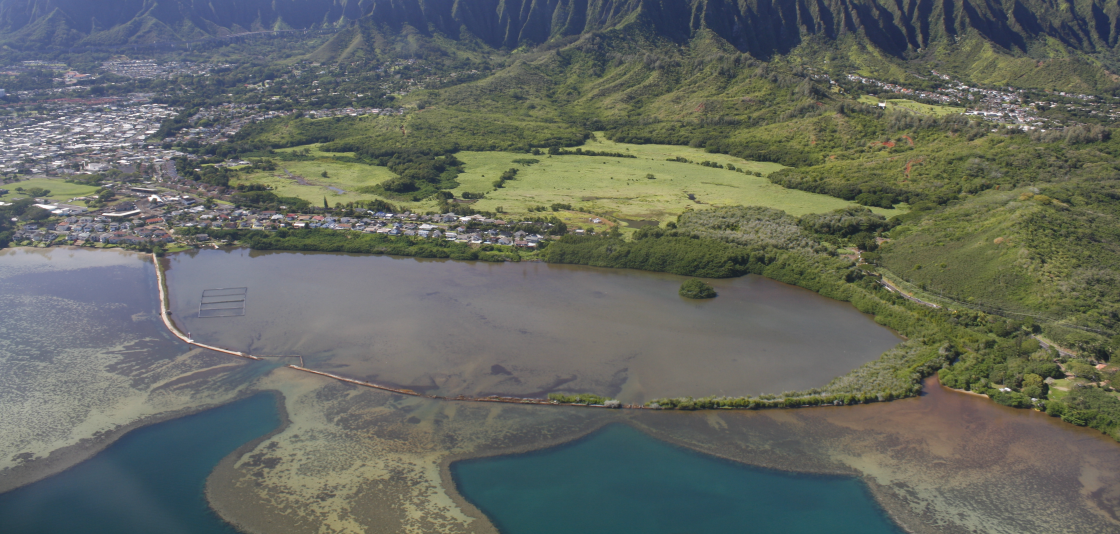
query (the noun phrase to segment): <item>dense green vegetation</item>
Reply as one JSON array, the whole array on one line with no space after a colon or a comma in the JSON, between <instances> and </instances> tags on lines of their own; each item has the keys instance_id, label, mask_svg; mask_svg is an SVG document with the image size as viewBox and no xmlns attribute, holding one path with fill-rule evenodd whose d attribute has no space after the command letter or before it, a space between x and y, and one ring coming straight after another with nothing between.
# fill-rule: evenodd
<instances>
[{"instance_id":1,"label":"dense green vegetation","mask_svg":"<svg viewBox=\"0 0 1120 534\"><path fill-rule=\"evenodd\" d=\"M678 293L683 297L694 299L706 299L715 298L717 294L713 287L709 284L699 279L690 279L682 283Z\"/></svg>"},{"instance_id":2,"label":"dense green vegetation","mask_svg":"<svg viewBox=\"0 0 1120 534\"><path fill-rule=\"evenodd\" d=\"M31 199L20 199L0 207L0 248L4 248L9 245L12 236L16 228L17 221L13 221L12 219L28 221L34 221L43 220L49 217L50 213L33 205L35 202Z\"/></svg>"},{"instance_id":3,"label":"dense green vegetation","mask_svg":"<svg viewBox=\"0 0 1120 534\"><path fill-rule=\"evenodd\" d=\"M248 230L202 230L195 228L180 228L176 232L182 235L192 235L198 233L206 233L213 239L236 241L257 250L312 251L395 255L428 258L442 258L499 262L520 260L520 255L514 248L491 245L475 248L467 244L437 240L355 232L347 232L325 229L280 229L276 233Z\"/></svg>"},{"instance_id":4,"label":"dense green vegetation","mask_svg":"<svg viewBox=\"0 0 1120 534\"><path fill-rule=\"evenodd\" d=\"M901 225L890 231L891 238L872 259L902 278L961 307L979 309L1017 319L1042 322L1048 336L1091 357L1104 360L1111 356L1106 340L1120 331L1120 295L1116 281L1116 266L1120 260L1120 207L1115 200L1120 194L1116 180L1084 182L1074 181L1008 191L993 191L950 203L945 207L902 217Z\"/></svg>"},{"instance_id":5,"label":"dense green vegetation","mask_svg":"<svg viewBox=\"0 0 1120 534\"><path fill-rule=\"evenodd\" d=\"M567 404L603 405L612 399L598 395L588 393L574 394L551 393L546 397L550 400L558 403Z\"/></svg>"}]
</instances>

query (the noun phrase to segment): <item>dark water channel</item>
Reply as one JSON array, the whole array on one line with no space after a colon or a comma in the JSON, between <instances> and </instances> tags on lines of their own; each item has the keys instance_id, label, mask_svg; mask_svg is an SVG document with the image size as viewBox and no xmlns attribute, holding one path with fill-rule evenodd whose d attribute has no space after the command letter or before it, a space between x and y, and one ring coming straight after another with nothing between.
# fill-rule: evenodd
<instances>
[{"instance_id":1,"label":"dark water channel","mask_svg":"<svg viewBox=\"0 0 1120 534\"><path fill-rule=\"evenodd\" d=\"M7 534L43 534L84 533L88 534L167 533L235 533L234 529L210 511L204 496L205 480L218 462L239 447L270 432L280 424L274 395L259 394L243 400L185 417L134 430L94 457L60 474L0 495L0 532Z\"/></svg>"},{"instance_id":2,"label":"dark water channel","mask_svg":"<svg viewBox=\"0 0 1120 534\"><path fill-rule=\"evenodd\" d=\"M815 293L756 276L712 281L721 296L709 301L691 301L676 294L683 277L656 273L528 263L497 264L319 253L259 253L242 249L201 251L172 255L168 275L175 320L199 341L259 355L302 355L308 367L431 393L536 396L553 391L594 392L632 403L664 396L745 395L817 387L876 357L899 342L899 338L847 304L826 299ZM205 289L248 286L247 314L239 317L197 318L200 296Z\"/></svg>"},{"instance_id":3,"label":"dark water channel","mask_svg":"<svg viewBox=\"0 0 1120 534\"><path fill-rule=\"evenodd\" d=\"M897 534L901 532L884 514L858 478L803 475L759 469L705 455L658 441L626 425L613 425L586 438L562 446L526 454L512 455L453 463L452 470L458 490L489 516L504 534L623 533L667 534L687 532L744 532Z\"/></svg>"}]
</instances>

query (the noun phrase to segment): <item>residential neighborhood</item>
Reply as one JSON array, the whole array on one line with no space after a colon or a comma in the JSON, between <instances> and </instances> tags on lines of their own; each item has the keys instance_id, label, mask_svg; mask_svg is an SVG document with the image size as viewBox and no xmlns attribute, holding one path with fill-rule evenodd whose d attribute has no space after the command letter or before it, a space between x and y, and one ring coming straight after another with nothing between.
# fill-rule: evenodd
<instances>
[{"instance_id":1,"label":"residential neighborhood","mask_svg":"<svg viewBox=\"0 0 1120 534\"><path fill-rule=\"evenodd\" d=\"M189 126L181 130L175 135L168 136L164 141L170 143L184 143L192 140L204 144L212 144L224 142L230 137L238 133L244 126L269 119L288 116L298 112L290 110L269 110L265 105L228 103L217 106L203 108L188 119ZM303 116L314 119L344 116L390 115L403 113L403 109L389 108L364 108L347 107L304 111Z\"/></svg>"},{"instance_id":2,"label":"residential neighborhood","mask_svg":"<svg viewBox=\"0 0 1120 534\"><path fill-rule=\"evenodd\" d=\"M550 224L534 222L511 223L478 215L391 213L361 209L347 210L348 216L326 213L285 213L239 208L229 204L220 204L161 188L147 187L123 187L114 192L125 199L109 207L93 211L78 205L40 203L35 205L50 212L54 217L42 222L30 222L17 229L12 242L32 244L147 246L194 246L215 241L209 234L223 230L245 230L274 231L282 229L323 229L344 232L360 232L426 239L439 239L477 245L495 245L534 249L540 245ZM518 229L532 226L540 228L539 233Z\"/></svg>"},{"instance_id":3,"label":"residential neighborhood","mask_svg":"<svg viewBox=\"0 0 1120 534\"><path fill-rule=\"evenodd\" d=\"M205 75L216 69L233 67L235 65L225 64L218 65L207 63L196 63L175 61L163 63L159 63L151 59L135 60L123 58L102 62L102 68L106 71L116 75L132 78L171 78L179 76L194 76Z\"/></svg>"},{"instance_id":4,"label":"residential neighborhood","mask_svg":"<svg viewBox=\"0 0 1120 534\"><path fill-rule=\"evenodd\" d=\"M1027 130L1053 128L1074 124L1058 124L1054 120L1041 117L1040 111L1058 107L1072 112L1115 120L1120 119L1120 110L1116 106L1091 95L1059 91L1040 93L1049 96L1044 100L1034 100L1024 89L1006 88L982 88L968 85L936 71L931 71L932 76L944 82L940 88L932 91L919 90L854 74L847 75L847 81L880 88L890 93L909 96L940 104L966 107L965 115L1001 124L1016 125Z\"/></svg>"},{"instance_id":5,"label":"residential neighborhood","mask_svg":"<svg viewBox=\"0 0 1120 534\"><path fill-rule=\"evenodd\" d=\"M159 129L161 121L176 114L175 110L161 104L148 103L146 95L134 95L128 99L69 100L65 99L46 103L43 111L32 117L0 119L0 173L69 174L82 171L95 172L118 166L158 165L182 153L145 142Z\"/></svg>"}]
</instances>

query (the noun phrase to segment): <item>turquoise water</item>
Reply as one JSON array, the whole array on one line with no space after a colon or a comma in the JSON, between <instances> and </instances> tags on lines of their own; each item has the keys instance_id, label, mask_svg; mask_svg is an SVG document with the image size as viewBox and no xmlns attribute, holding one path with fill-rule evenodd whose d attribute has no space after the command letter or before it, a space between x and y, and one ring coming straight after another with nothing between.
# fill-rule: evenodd
<instances>
[{"instance_id":1,"label":"turquoise water","mask_svg":"<svg viewBox=\"0 0 1120 534\"><path fill-rule=\"evenodd\" d=\"M205 501L204 492L205 479L220 460L244 444L270 432L281 423L273 395L259 394L252 397L196 414L134 430L91 459L55 476L0 495L0 532L7 534L34 533L38 534L71 533L95 534L164 533L232 533L237 532L212 512Z\"/></svg>"},{"instance_id":2,"label":"turquoise water","mask_svg":"<svg viewBox=\"0 0 1120 534\"><path fill-rule=\"evenodd\" d=\"M613 533L673 534L690 533L822 533L897 534L901 532L883 513L862 483L855 478L797 475L748 467L666 444L624 425L613 425L584 439L544 451L458 462L452 465L452 473L461 494L478 507L506 534Z\"/></svg>"}]
</instances>

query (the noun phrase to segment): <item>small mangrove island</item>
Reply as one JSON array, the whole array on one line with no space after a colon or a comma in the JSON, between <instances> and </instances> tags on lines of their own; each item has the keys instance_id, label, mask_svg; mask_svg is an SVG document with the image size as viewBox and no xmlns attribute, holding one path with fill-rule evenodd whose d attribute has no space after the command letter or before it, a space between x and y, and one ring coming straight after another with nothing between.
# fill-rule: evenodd
<instances>
[{"instance_id":1,"label":"small mangrove island","mask_svg":"<svg viewBox=\"0 0 1120 534\"><path fill-rule=\"evenodd\" d=\"M717 294L713 287L709 284L699 279L690 279L681 284L679 291L680 296L691 299L708 299L715 298Z\"/></svg>"}]
</instances>

